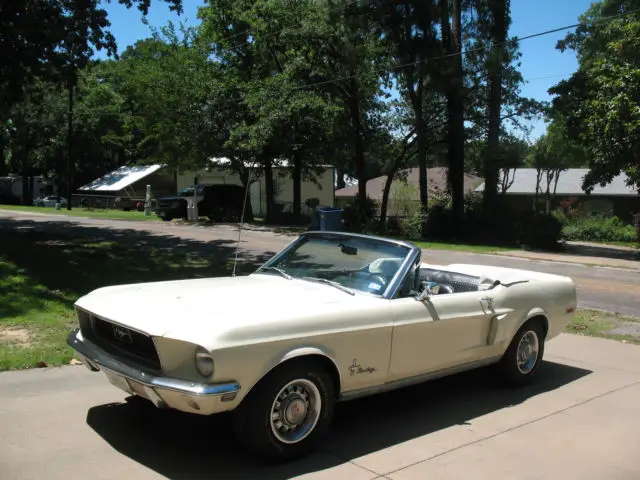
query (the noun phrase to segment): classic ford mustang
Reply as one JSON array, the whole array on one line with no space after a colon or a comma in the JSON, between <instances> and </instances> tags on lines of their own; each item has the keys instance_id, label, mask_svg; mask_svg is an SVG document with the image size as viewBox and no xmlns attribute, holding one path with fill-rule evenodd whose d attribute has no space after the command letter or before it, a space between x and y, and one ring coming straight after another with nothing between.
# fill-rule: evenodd
<instances>
[{"instance_id":1,"label":"classic ford mustang","mask_svg":"<svg viewBox=\"0 0 640 480\"><path fill-rule=\"evenodd\" d=\"M278 459L287 459L309 453L330 424L336 402L361 397L492 363L509 384L520 385L532 380L541 364L545 342L560 334L576 308L576 288L571 278L522 270L463 264L440 266L421 263L421 250L411 243L364 235L335 232L306 232L249 276L182 280L100 288L80 298L75 304L80 328L69 334L68 341L91 371L102 371L111 383L127 393L143 397L159 407L204 415L232 411L237 437L255 453Z\"/></svg>"}]
</instances>

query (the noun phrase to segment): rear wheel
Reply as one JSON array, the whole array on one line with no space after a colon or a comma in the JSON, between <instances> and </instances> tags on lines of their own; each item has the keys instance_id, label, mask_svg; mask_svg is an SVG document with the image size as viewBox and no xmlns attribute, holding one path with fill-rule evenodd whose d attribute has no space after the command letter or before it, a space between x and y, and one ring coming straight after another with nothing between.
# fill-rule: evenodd
<instances>
[{"instance_id":1,"label":"rear wheel","mask_svg":"<svg viewBox=\"0 0 640 480\"><path fill-rule=\"evenodd\" d=\"M268 460L281 461L304 456L312 452L318 441L327 430L333 414L335 399L335 390L331 376L320 366L313 362L306 362L289 365L284 365L270 374L252 390L235 413L234 419L236 436L241 443L254 454Z\"/></svg>"},{"instance_id":2,"label":"rear wheel","mask_svg":"<svg viewBox=\"0 0 640 480\"><path fill-rule=\"evenodd\" d=\"M499 366L503 377L507 384L514 386L520 386L530 383L536 375L543 358L545 342L545 334L542 322L536 319L533 319L528 321L519 329L501 360Z\"/></svg>"}]
</instances>

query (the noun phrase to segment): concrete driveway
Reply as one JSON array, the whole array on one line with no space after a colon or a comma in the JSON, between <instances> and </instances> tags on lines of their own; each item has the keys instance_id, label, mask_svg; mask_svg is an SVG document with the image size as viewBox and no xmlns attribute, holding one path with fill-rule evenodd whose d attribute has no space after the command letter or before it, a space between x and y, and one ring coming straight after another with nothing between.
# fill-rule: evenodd
<instances>
[{"instance_id":1,"label":"concrete driveway","mask_svg":"<svg viewBox=\"0 0 640 480\"><path fill-rule=\"evenodd\" d=\"M331 433L317 454L301 461L275 466L262 466L243 454L230 437L227 417L205 418L155 409L150 404L125 401L125 395L109 385L103 376L78 366L0 374L0 479L155 479L285 479L289 478L366 480L375 479L523 479L630 480L640 478L640 347L607 340L563 335L548 344L546 360L536 385L517 390L505 389L495 382L489 369L467 373L339 406Z\"/></svg>"}]
</instances>

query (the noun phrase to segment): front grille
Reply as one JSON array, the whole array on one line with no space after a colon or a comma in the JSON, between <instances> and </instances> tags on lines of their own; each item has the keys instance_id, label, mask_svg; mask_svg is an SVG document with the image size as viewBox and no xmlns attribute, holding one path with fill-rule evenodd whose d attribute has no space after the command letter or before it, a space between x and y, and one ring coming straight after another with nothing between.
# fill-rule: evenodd
<instances>
[{"instance_id":1,"label":"front grille","mask_svg":"<svg viewBox=\"0 0 640 480\"><path fill-rule=\"evenodd\" d=\"M149 336L91 315L91 327L90 340L91 340L112 355L121 359L131 361L152 370L157 371L161 371L161 366L157 350L153 341Z\"/></svg>"}]
</instances>

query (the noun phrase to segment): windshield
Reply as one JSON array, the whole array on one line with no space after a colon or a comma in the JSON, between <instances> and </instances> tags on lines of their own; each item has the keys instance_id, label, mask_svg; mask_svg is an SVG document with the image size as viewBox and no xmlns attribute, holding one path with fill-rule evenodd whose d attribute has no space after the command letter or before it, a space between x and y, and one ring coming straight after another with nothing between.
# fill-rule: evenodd
<instances>
[{"instance_id":1,"label":"windshield","mask_svg":"<svg viewBox=\"0 0 640 480\"><path fill-rule=\"evenodd\" d=\"M276 275L286 274L291 277L307 280L329 280L349 289L378 295L382 295L408 255L412 251L409 247L378 239L345 235L328 234L324 235L306 235L275 262L270 262L258 272Z\"/></svg>"}]
</instances>

